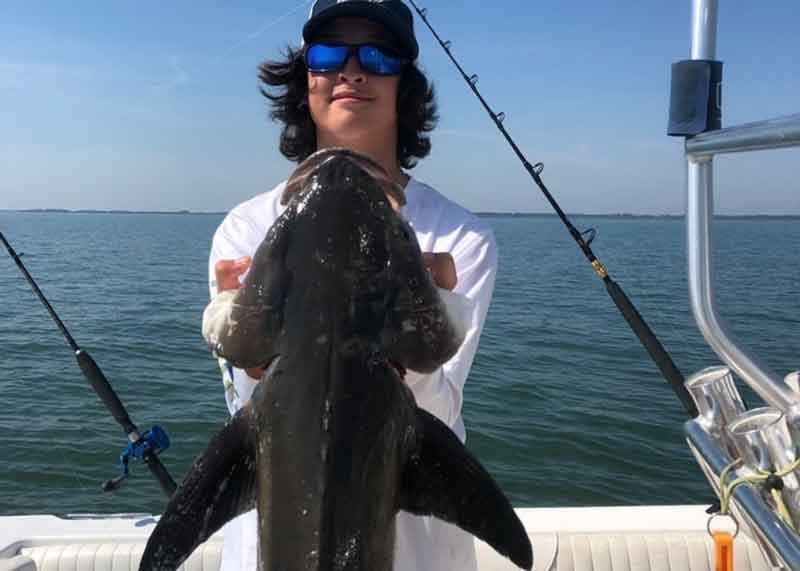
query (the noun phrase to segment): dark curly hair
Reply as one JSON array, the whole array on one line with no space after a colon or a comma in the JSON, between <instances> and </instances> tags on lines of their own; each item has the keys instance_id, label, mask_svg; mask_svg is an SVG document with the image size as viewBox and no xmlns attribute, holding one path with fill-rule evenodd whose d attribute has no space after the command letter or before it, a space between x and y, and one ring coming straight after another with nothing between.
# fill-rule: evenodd
<instances>
[{"instance_id":1,"label":"dark curly hair","mask_svg":"<svg viewBox=\"0 0 800 571\"><path fill-rule=\"evenodd\" d=\"M283 124L280 141L280 152L291 161L300 162L317 151L316 130L308 104L308 89L307 70L302 50L288 47L284 54L285 60L265 61L260 67L259 77L264 86L259 90L271 103L270 118ZM430 153L431 143L427 134L435 128L438 119L434 88L415 63L410 63L404 70L400 78L398 94L398 127L397 160L404 169L414 168L417 161Z\"/></svg>"}]
</instances>

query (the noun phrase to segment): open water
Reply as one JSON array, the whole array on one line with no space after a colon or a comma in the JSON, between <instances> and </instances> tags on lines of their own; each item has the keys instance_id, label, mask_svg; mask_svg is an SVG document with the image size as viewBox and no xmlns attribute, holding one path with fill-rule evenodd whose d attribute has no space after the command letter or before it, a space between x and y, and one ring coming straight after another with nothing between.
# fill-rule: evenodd
<instances>
[{"instance_id":1,"label":"open water","mask_svg":"<svg viewBox=\"0 0 800 571\"><path fill-rule=\"evenodd\" d=\"M603 286L556 218L489 216L500 246L500 269L493 303L466 391L464 411L469 446L490 469L517 506L562 506L709 502L712 495L682 441L682 408L614 307ZM173 445L161 458L177 480L228 416L216 366L199 335L201 314L207 300L206 261L211 237L221 215L76 214L0 212L0 229L24 257L24 261L77 340L97 360L141 429L159 422L170 432ZM102 494L99 483L118 474L117 457L127 441L85 382L64 340L8 256L0 257L0 514L160 512L165 501L147 469L137 464L129 481L115 494ZM779 374L800 368L800 225L797 220L725 220L716 222L718 301L737 335ZM717 362L696 331L688 307L682 220L578 217L575 224L600 230L593 249L638 307L686 375ZM744 391L751 406L758 399Z\"/></svg>"}]
</instances>

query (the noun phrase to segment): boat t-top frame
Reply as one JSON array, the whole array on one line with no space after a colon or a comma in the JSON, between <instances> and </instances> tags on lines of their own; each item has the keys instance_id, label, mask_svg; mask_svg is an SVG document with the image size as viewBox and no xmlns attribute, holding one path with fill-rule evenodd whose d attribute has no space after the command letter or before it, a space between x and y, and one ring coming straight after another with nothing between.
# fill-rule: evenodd
<instances>
[{"instance_id":1,"label":"boat t-top frame","mask_svg":"<svg viewBox=\"0 0 800 571\"><path fill-rule=\"evenodd\" d=\"M706 132L686 140L686 156L688 168L688 190L687 229L689 290L693 314L704 337L718 355L769 404L785 413L791 421L796 421L800 415L800 401L795 393L766 365L735 341L724 320L717 311L713 287L714 275L711 251L712 239L714 155L721 154L788 147L800 145L800 114ZM718 0L693 0L691 60L714 60L716 55L716 43Z\"/></svg>"},{"instance_id":2,"label":"boat t-top frame","mask_svg":"<svg viewBox=\"0 0 800 571\"><path fill-rule=\"evenodd\" d=\"M736 340L716 307L714 287L715 279L712 254L713 188L714 158L717 154L800 146L800 114L721 129L721 64L716 59L718 0L692 0L691 59L674 64L669 134L685 137L688 197L686 217L689 294L693 315L704 338L726 366L705 369L690 378L686 384L698 408L699 416L684 425L689 445L713 487L722 494L729 490L728 481L744 478L753 482L735 487L733 494L732 516L758 541L770 563L776 568L800 569L800 481L797 474L800 437L800 394ZM769 406L747 411L736 389L732 372L746 382ZM764 485L771 474L771 485Z\"/></svg>"}]
</instances>

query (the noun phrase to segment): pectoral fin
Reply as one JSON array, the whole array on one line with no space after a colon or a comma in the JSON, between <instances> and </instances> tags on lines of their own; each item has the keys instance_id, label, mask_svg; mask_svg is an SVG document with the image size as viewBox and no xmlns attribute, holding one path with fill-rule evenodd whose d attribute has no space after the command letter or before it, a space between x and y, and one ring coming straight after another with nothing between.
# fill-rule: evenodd
<instances>
[{"instance_id":1,"label":"pectoral fin","mask_svg":"<svg viewBox=\"0 0 800 571\"><path fill-rule=\"evenodd\" d=\"M249 407L240 411L212 440L201 456L196 459L184 480L174 494L149 539L139 567L140 571L177 569L196 548L231 519L255 507L255 432Z\"/></svg>"},{"instance_id":2,"label":"pectoral fin","mask_svg":"<svg viewBox=\"0 0 800 571\"><path fill-rule=\"evenodd\" d=\"M400 508L419 515L432 515L456 525L473 534L513 561L516 565L525 569L532 569L533 557L531 544L523 525L515 513L509 501L489 474L446 425L422 409L417 409L418 443L407 460L403 475Z\"/></svg>"}]
</instances>

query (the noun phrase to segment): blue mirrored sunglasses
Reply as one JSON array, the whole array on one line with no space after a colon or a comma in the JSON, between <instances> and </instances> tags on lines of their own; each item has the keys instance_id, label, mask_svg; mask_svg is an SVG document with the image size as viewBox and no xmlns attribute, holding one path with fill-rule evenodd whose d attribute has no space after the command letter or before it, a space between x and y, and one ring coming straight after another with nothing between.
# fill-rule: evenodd
<instances>
[{"instance_id":1,"label":"blue mirrored sunglasses","mask_svg":"<svg viewBox=\"0 0 800 571\"><path fill-rule=\"evenodd\" d=\"M339 71L345 68L347 61L351 55L356 54L361 67L365 72L376 75L387 76L399 75L408 61L392 53L385 48L370 44L350 45L342 45L314 43L308 45L305 51L305 62L310 72L319 72L317 73Z\"/></svg>"}]
</instances>

